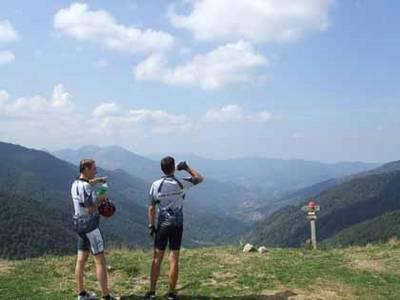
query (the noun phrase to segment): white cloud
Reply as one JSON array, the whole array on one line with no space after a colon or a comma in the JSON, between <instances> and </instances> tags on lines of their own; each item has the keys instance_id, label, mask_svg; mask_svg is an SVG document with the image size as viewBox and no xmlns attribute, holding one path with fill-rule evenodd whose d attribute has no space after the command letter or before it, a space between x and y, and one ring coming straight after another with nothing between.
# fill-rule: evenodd
<instances>
[{"instance_id":1,"label":"white cloud","mask_svg":"<svg viewBox=\"0 0 400 300\"><path fill-rule=\"evenodd\" d=\"M74 104L73 104L71 95L67 92L62 84L59 84L54 87L51 98L49 102L52 108L61 109L69 112L73 110L74 108Z\"/></svg>"},{"instance_id":2,"label":"white cloud","mask_svg":"<svg viewBox=\"0 0 400 300\"><path fill-rule=\"evenodd\" d=\"M61 145L66 146L75 142L81 133L82 120L81 115L77 112L72 100L71 95L67 93L62 85L56 85L53 90L50 96L35 95L35 96L13 98L5 91L0 91L0 129L1 127L0 139L3 140L35 146L40 148L57 145Z\"/></svg>"},{"instance_id":3,"label":"white cloud","mask_svg":"<svg viewBox=\"0 0 400 300\"><path fill-rule=\"evenodd\" d=\"M0 114L8 118L13 119L13 118L22 119L26 118L32 120L40 121L45 120L49 117L53 117L57 119L67 116L70 117L74 109L70 94L65 91L64 87L61 84L54 87L51 97L47 98L39 95L31 97L22 97L12 100L10 98L6 91L0 91L0 100L2 104L0 107Z\"/></svg>"},{"instance_id":4,"label":"white cloud","mask_svg":"<svg viewBox=\"0 0 400 300\"><path fill-rule=\"evenodd\" d=\"M5 105L9 98L9 96L8 92L4 90L0 90L0 113L2 108Z\"/></svg>"},{"instance_id":5,"label":"white cloud","mask_svg":"<svg viewBox=\"0 0 400 300\"><path fill-rule=\"evenodd\" d=\"M234 145L239 138L249 141L259 136L255 133L265 130L266 126L259 126L271 119L271 113L263 111L257 112L247 111L238 105L233 104L217 108L212 108L201 114L193 116L155 109L138 108L120 105L115 102L102 103L92 108L85 108L84 104L77 106L71 94L61 84L55 86L49 96L40 95L14 98L5 90L0 90L0 140L23 144L34 147L55 149L53 148L74 147L90 144L114 144L128 146L148 152L153 152L162 147L163 151L189 150L194 147L205 149L217 139L224 138L224 145Z\"/></svg>"},{"instance_id":6,"label":"white cloud","mask_svg":"<svg viewBox=\"0 0 400 300\"><path fill-rule=\"evenodd\" d=\"M162 51L172 47L174 42L174 38L166 32L149 29L142 30L136 27L119 24L111 14L104 10L90 10L88 4L77 2L71 4L68 8L62 9L57 12L54 18L54 28L80 41L92 41L100 44L107 48L130 53L145 52L145 53Z\"/></svg>"},{"instance_id":7,"label":"white cloud","mask_svg":"<svg viewBox=\"0 0 400 300\"><path fill-rule=\"evenodd\" d=\"M257 67L268 65L268 60L263 56L255 51L250 43L243 41L238 42L221 46L208 53L194 56L191 60L183 64L172 67L168 66L165 56L158 54L152 55L134 68L134 74L136 79L141 80L147 80L160 81L168 84L179 85L198 85L205 89L217 89L229 84L247 82L254 78L253 69Z\"/></svg>"},{"instance_id":8,"label":"white cloud","mask_svg":"<svg viewBox=\"0 0 400 300\"><path fill-rule=\"evenodd\" d=\"M6 44L17 41L19 38L19 36L17 32L12 25L8 20L0 20L0 45L2 44ZM0 50L0 65L8 64L13 62L17 59L15 55L12 51L8 50Z\"/></svg>"},{"instance_id":9,"label":"white cloud","mask_svg":"<svg viewBox=\"0 0 400 300\"><path fill-rule=\"evenodd\" d=\"M221 0L183 0L179 3L189 4L189 14L180 14L176 12L176 6L172 6L169 12L169 18L174 27L190 30L198 40L222 40L243 39L255 42L284 42L296 40L308 32L313 31L323 31L329 26L329 11L334 0Z\"/></svg>"},{"instance_id":10,"label":"white cloud","mask_svg":"<svg viewBox=\"0 0 400 300\"><path fill-rule=\"evenodd\" d=\"M153 135L168 134L174 131L178 132L185 132L190 129L191 123L188 117L184 115L170 113L160 110L124 108L113 102L107 103L103 103L95 107L89 114L78 110L73 101L71 94L66 91L62 84L54 86L52 93L49 97L38 95L30 97L20 97L12 100L10 96L6 90L0 90L0 126L9 128L13 132L18 128L25 133L31 130L36 131L33 135L40 139L48 139L47 135L54 136L61 135L55 139L59 141L64 138L62 135L68 136L72 139L78 139L82 134L82 138L87 138L88 135L95 134L90 138L97 137L102 137L103 135L111 137L115 135L130 138L137 135L146 136ZM38 129L45 130L46 135L38 137ZM28 121L33 127L24 129L23 124ZM5 126L3 122L13 123L11 126ZM81 128L88 129L83 133Z\"/></svg>"},{"instance_id":11,"label":"white cloud","mask_svg":"<svg viewBox=\"0 0 400 300\"><path fill-rule=\"evenodd\" d=\"M188 132L193 124L186 115L170 113L161 110L126 108L112 102L101 104L92 109L84 109L75 105L71 95L66 91L62 85L56 85L50 96L34 95L36 96L12 98L6 90L0 90L0 140L15 142L42 148L47 147L56 148L76 146L95 143L100 145L105 141L116 144L131 143L141 143L145 145L153 142L153 137L169 140L170 134L178 137Z\"/></svg>"},{"instance_id":12,"label":"white cloud","mask_svg":"<svg viewBox=\"0 0 400 300\"><path fill-rule=\"evenodd\" d=\"M49 144L65 144L78 142L82 144L93 143L106 137L110 140L117 141L138 138L145 140L151 139L151 136L167 136L172 132L178 136L187 132L192 128L193 124L186 115L170 113L160 110L124 108L113 102L100 104L88 113L78 109L74 103L71 94L66 91L63 85L59 84L54 87L50 96L37 95L28 97L11 98L7 91L0 89L0 126L8 139L12 138L21 139L30 144L42 144L42 147Z\"/></svg>"},{"instance_id":13,"label":"white cloud","mask_svg":"<svg viewBox=\"0 0 400 300\"><path fill-rule=\"evenodd\" d=\"M94 133L100 133L107 136L120 135L124 135L127 137L136 135L140 131L149 132L156 135L163 134L168 134L172 132L181 133L190 129L190 123L187 116L174 114L159 110L141 109L122 109L115 103L105 103L98 106L93 110L92 117L89 123L95 125L92 127Z\"/></svg>"},{"instance_id":14,"label":"white cloud","mask_svg":"<svg viewBox=\"0 0 400 300\"><path fill-rule=\"evenodd\" d=\"M14 53L11 51L6 50L4 51L0 51L0 65L7 64L14 62L16 58Z\"/></svg>"},{"instance_id":15,"label":"white cloud","mask_svg":"<svg viewBox=\"0 0 400 300\"><path fill-rule=\"evenodd\" d=\"M254 113L249 113L243 110L241 106L235 104L231 104L218 108L213 108L207 111L204 117L206 121L211 122L225 123L228 122L257 122L262 123L270 121L273 115L269 112L265 111Z\"/></svg>"},{"instance_id":16,"label":"white cloud","mask_svg":"<svg viewBox=\"0 0 400 300\"><path fill-rule=\"evenodd\" d=\"M116 103L104 103L97 106L92 113L93 117L98 118L107 117L117 115L120 113L120 109Z\"/></svg>"},{"instance_id":17,"label":"white cloud","mask_svg":"<svg viewBox=\"0 0 400 300\"><path fill-rule=\"evenodd\" d=\"M13 42L19 39L19 38L18 34L12 25L8 20L0 20L0 44L4 44Z\"/></svg>"}]
</instances>

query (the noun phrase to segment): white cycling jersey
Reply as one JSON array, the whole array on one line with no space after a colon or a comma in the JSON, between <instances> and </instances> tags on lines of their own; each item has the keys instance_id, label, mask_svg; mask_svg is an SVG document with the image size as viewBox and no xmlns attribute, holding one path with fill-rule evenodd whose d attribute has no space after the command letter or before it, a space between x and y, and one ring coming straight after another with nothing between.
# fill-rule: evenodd
<instances>
[{"instance_id":1,"label":"white cycling jersey","mask_svg":"<svg viewBox=\"0 0 400 300\"><path fill-rule=\"evenodd\" d=\"M78 178L73 183L71 189L71 194L73 202L74 208L75 216L81 216L88 215L86 208L96 203L96 192L88 181L84 179Z\"/></svg>"},{"instance_id":2,"label":"white cycling jersey","mask_svg":"<svg viewBox=\"0 0 400 300\"><path fill-rule=\"evenodd\" d=\"M157 180L152 184L149 195L149 205L157 205L158 221L158 225L161 226L164 224L168 224L172 217L180 226L183 222L183 202L185 195L186 190L194 186L197 183L191 178L183 178L181 181L173 176L166 176L158 180Z\"/></svg>"}]
</instances>

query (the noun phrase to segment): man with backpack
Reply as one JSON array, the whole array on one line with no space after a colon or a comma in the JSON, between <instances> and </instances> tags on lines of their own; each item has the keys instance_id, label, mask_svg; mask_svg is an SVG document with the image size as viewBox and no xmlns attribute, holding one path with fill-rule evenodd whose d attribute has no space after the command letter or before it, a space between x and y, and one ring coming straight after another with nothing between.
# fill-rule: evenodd
<instances>
[{"instance_id":1,"label":"man with backpack","mask_svg":"<svg viewBox=\"0 0 400 300\"><path fill-rule=\"evenodd\" d=\"M153 183L151 187L149 196L148 225L150 235L154 238L154 248L151 272L150 292L146 294L146 299L152 300L156 299L156 286L160 271L160 267L168 243L169 245L169 287L168 300L177 300L176 288L179 270L179 255L181 246L183 229L183 202L186 190L200 183L205 179L196 171L188 166L186 162L180 162L175 168L175 162L174 158L167 156L161 160L161 168L165 176ZM180 180L175 177L175 170L180 171L185 171L191 176ZM156 212L158 216L156 225Z\"/></svg>"}]
</instances>

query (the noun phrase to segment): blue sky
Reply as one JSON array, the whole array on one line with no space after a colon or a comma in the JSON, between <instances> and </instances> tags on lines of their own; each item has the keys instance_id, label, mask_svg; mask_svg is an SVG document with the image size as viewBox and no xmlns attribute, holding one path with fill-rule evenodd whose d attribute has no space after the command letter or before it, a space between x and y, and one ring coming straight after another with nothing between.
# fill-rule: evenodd
<instances>
[{"instance_id":1,"label":"blue sky","mask_svg":"<svg viewBox=\"0 0 400 300\"><path fill-rule=\"evenodd\" d=\"M396 14L400 8L398 1L268 0L112 1L5 1L0 2L0 140L41 148L54 149L92 144L118 144L140 153L188 152L215 158L255 156L333 161L361 160L382 162L399 159L400 141L397 136L400 125L399 79L400 22Z\"/></svg>"}]
</instances>

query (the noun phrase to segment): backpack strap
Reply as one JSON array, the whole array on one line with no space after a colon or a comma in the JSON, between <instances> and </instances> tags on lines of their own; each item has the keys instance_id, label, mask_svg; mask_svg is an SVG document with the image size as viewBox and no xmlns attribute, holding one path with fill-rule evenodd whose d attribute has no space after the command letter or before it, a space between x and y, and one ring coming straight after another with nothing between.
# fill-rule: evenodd
<instances>
[{"instance_id":1,"label":"backpack strap","mask_svg":"<svg viewBox=\"0 0 400 300\"><path fill-rule=\"evenodd\" d=\"M178 184L182 190L184 189L183 184L174 176L171 177L178 183Z\"/></svg>"},{"instance_id":2,"label":"backpack strap","mask_svg":"<svg viewBox=\"0 0 400 300\"><path fill-rule=\"evenodd\" d=\"M164 176L158 188L157 193L160 193L162 189L164 183L166 179L167 178L169 177L173 179L179 186L182 191L184 188L183 184L174 176ZM182 197L184 200L186 195L184 193L182 196Z\"/></svg>"},{"instance_id":3,"label":"backpack strap","mask_svg":"<svg viewBox=\"0 0 400 300\"><path fill-rule=\"evenodd\" d=\"M160 193L162 188L165 181L168 177L173 179L179 186L183 191L184 187L182 183L174 176L164 176L160 184L157 192Z\"/></svg>"},{"instance_id":4,"label":"backpack strap","mask_svg":"<svg viewBox=\"0 0 400 300\"><path fill-rule=\"evenodd\" d=\"M162 189L164 183L166 179L166 177L163 177L163 178L158 188L157 193L160 193Z\"/></svg>"}]
</instances>

